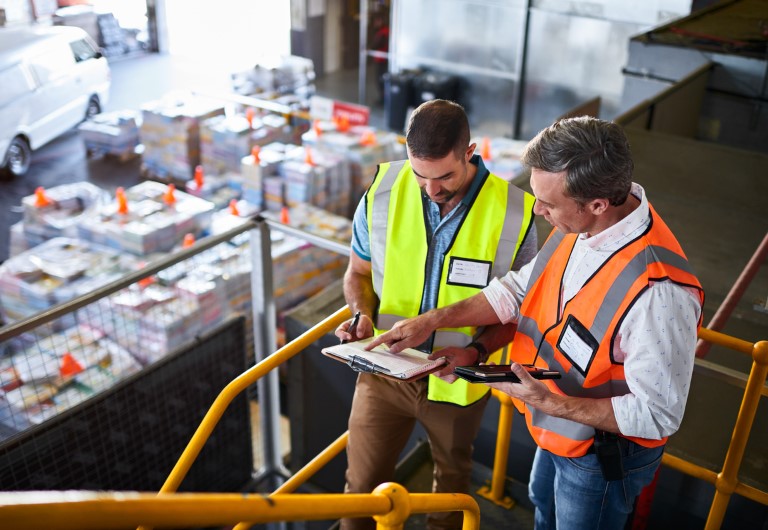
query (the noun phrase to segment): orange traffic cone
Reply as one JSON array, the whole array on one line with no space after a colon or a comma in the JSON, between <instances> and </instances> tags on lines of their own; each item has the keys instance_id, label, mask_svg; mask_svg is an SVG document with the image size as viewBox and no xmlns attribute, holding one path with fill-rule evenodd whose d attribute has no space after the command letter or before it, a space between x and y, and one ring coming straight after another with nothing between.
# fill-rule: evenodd
<instances>
[{"instance_id":1,"label":"orange traffic cone","mask_svg":"<svg viewBox=\"0 0 768 530\"><path fill-rule=\"evenodd\" d=\"M341 132L346 132L349 130L350 126L349 119L347 115L343 114L342 115L338 117L337 124L337 129Z\"/></svg>"},{"instance_id":2,"label":"orange traffic cone","mask_svg":"<svg viewBox=\"0 0 768 530\"><path fill-rule=\"evenodd\" d=\"M35 189L35 201L34 206L40 208L49 206L52 202L45 192L45 190L41 185Z\"/></svg>"},{"instance_id":3,"label":"orange traffic cone","mask_svg":"<svg viewBox=\"0 0 768 530\"><path fill-rule=\"evenodd\" d=\"M245 113L246 119L249 125L249 128L253 129L253 120L255 115L255 111L253 107L248 107Z\"/></svg>"},{"instance_id":4,"label":"orange traffic cone","mask_svg":"<svg viewBox=\"0 0 768 530\"><path fill-rule=\"evenodd\" d=\"M306 145L305 150L305 158L304 162L309 165L314 166L315 164L310 147Z\"/></svg>"},{"instance_id":5,"label":"orange traffic cone","mask_svg":"<svg viewBox=\"0 0 768 530\"><path fill-rule=\"evenodd\" d=\"M116 190L117 212L119 214L124 215L128 214L128 204L126 195L123 187L118 187Z\"/></svg>"},{"instance_id":6,"label":"orange traffic cone","mask_svg":"<svg viewBox=\"0 0 768 530\"><path fill-rule=\"evenodd\" d=\"M375 132L372 130L367 130L362 134L360 142L362 146L371 146L376 145L377 141Z\"/></svg>"},{"instance_id":7,"label":"orange traffic cone","mask_svg":"<svg viewBox=\"0 0 768 530\"><path fill-rule=\"evenodd\" d=\"M167 189L163 196L163 202L169 206L173 206L176 202L175 191L175 184L171 183L167 185Z\"/></svg>"},{"instance_id":8,"label":"orange traffic cone","mask_svg":"<svg viewBox=\"0 0 768 530\"><path fill-rule=\"evenodd\" d=\"M182 244L182 248L188 248L194 245L195 243L195 237L193 233L187 233L184 237Z\"/></svg>"},{"instance_id":9,"label":"orange traffic cone","mask_svg":"<svg viewBox=\"0 0 768 530\"><path fill-rule=\"evenodd\" d=\"M322 133L322 128L320 122L320 120L314 120L313 123L313 130L318 138Z\"/></svg>"},{"instance_id":10,"label":"orange traffic cone","mask_svg":"<svg viewBox=\"0 0 768 530\"><path fill-rule=\"evenodd\" d=\"M289 224L290 222L289 214L289 210L287 206L283 206L281 210L280 218L280 222L283 224Z\"/></svg>"},{"instance_id":11,"label":"orange traffic cone","mask_svg":"<svg viewBox=\"0 0 768 530\"><path fill-rule=\"evenodd\" d=\"M149 276L138 281L137 283L140 288L143 289L154 283L155 283L155 277L153 276Z\"/></svg>"},{"instance_id":12,"label":"orange traffic cone","mask_svg":"<svg viewBox=\"0 0 768 530\"><path fill-rule=\"evenodd\" d=\"M484 160L492 160L490 140L487 136L482 138L481 145L481 158Z\"/></svg>"},{"instance_id":13,"label":"orange traffic cone","mask_svg":"<svg viewBox=\"0 0 768 530\"><path fill-rule=\"evenodd\" d=\"M199 165L195 167L194 178L195 185L197 190L201 190L203 187L204 181L203 166Z\"/></svg>"},{"instance_id":14,"label":"orange traffic cone","mask_svg":"<svg viewBox=\"0 0 768 530\"><path fill-rule=\"evenodd\" d=\"M230 213L235 216L239 216L240 215L239 210L237 204L237 199L231 199L230 203L229 204Z\"/></svg>"},{"instance_id":15,"label":"orange traffic cone","mask_svg":"<svg viewBox=\"0 0 768 530\"><path fill-rule=\"evenodd\" d=\"M60 374L63 377L72 376L83 371L83 366L69 353L65 353L61 359Z\"/></svg>"},{"instance_id":16,"label":"orange traffic cone","mask_svg":"<svg viewBox=\"0 0 768 530\"><path fill-rule=\"evenodd\" d=\"M260 146L255 144L252 148L251 152L251 156L254 158L254 162L255 164L260 162Z\"/></svg>"}]
</instances>

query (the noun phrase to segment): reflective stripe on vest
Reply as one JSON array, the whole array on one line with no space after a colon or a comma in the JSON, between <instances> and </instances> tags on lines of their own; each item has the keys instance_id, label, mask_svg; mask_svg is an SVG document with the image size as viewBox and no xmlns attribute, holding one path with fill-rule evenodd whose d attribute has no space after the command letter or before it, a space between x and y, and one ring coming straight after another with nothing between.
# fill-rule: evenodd
<instances>
[{"instance_id":1,"label":"reflective stripe on vest","mask_svg":"<svg viewBox=\"0 0 768 530\"><path fill-rule=\"evenodd\" d=\"M500 240L493 263L491 277L501 277L509 271L516 255L517 251L525 236L532 218L532 205L525 204L528 198L524 192L515 186L508 185L508 204L518 207L506 207ZM381 165L379 172L381 179L372 190L374 195L374 205L371 209L371 219L375 226L386 226L389 212L391 191L400 173L407 164L406 170L411 174L410 165L407 161L399 161ZM373 284L375 292L380 293L383 283L383 275L384 257L386 253L386 232L382 231L370 232L371 242L371 260L373 267Z\"/></svg>"},{"instance_id":2,"label":"reflective stripe on vest","mask_svg":"<svg viewBox=\"0 0 768 530\"><path fill-rule=\"evenodd\" d=\"M367 196L367 214L371 246L372 282L380 301L375 331L390 329L398 321L419 314L425 281L428 247L421 192L408 160L381 165ZM466 214L440 266L441 278L436 307L445 306L477 293L481 287L451 284L446 280L451 257L481 260L490 263L491 277L507 274L532 221L533 197L493 175L489 175L478 192L470 209ZM430 377L429 396L431 400L467 405L476 401L488 392L488 386L472 385L463 381L449 385L438 378ZM437 330L433 344L435 349L448 346L467 346L476 332L473 327ZM390 224L390 219L395 219L395 224Z\"/></svg>"},{"instance_id":3,"label":"reflective stripe on vest","mask_svg":"<svg viewBox=\"0 0 768 530\"><path fill-rule=\"evenodd\" d=\"M525 301L511 353L512 358L521 362L531 362L538 352L537 364L563 373L562 379L546 382L552 391L574 397L607 398L629 393L622 366L613 360L612 349L615 334L632 303L647 287L651 281L667 280L698 289L702 305L703 297L700 285L673 235L651 207L651 225L647 232L613 254L587 281L578 293L563 306L563 314L537 324L534 315L553 316L554 305L561 300L542 300L551 297L553 287L560 290L563 275L577 236L554 232L540 252L532 274L537 276L527 284L529 292L536 286L535 295ZM581 456L590 444L595 432L591 427L573 421L551 417L530 407L523 409L521 402L516 402L517 407L524 412L533 436L542 447L562 456ZM583 374L555 347L569 315L576 315L583 320L583 324L599 345L587 373ZM645 446L660 446L665 441L629 438ZM538 267L541 255L546 257L544 267ZM585 299L603 300L596 306ZM539 280L550 283L537 285ZM545 290L550 296L541 296Z\"/></svg>"}]
</instances>

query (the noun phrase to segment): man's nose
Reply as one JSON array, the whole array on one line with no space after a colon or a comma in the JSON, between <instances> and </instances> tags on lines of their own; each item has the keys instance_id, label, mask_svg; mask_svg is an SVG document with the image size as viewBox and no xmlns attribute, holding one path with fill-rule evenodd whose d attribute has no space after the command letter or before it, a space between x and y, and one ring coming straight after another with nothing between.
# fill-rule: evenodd
<instances>
[{"instance_id":1,"label":"man's nose","mask_svg":"<svg viewBox=\"0 0 768 530\"><path fill-rule=\"evenodd\" d=\"M441 187L439 183L432 181L427 181L425 188L426 193L430 196L434 196L438 194L441 190Z\"/></svg>"},{"instance_id":2,"label":"man's nose","mask_svg":"<svg viewBox=\"0 0 768 530\"><path fill-rule=\"evenodd\" d=\"M539 201L535 201L533 209L533 213L540 216L544 215L547 211L547 210Z\"/></svg>"}]
</instances>

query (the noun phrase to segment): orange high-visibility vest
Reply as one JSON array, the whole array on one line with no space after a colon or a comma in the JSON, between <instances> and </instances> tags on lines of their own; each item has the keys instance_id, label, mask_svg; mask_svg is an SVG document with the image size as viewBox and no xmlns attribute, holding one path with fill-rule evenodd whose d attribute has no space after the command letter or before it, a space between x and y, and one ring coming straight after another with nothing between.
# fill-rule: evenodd
<instances>
[{"instance_id":1,"label":"orange high-visibility vest","mask_svg":"<svg viewBox=\"0 0 768 530\"><path fill-rule=\"evenodd\" d=\"M703 306L703 290L678 242L667 226L651 206L651 222L646 232L615 252L588 280L575 296L564 305L561 315L563 276L578 235L553 231L537 257L520 310L520 319L509 357L516 362L531 363L561 372L562 379L545 381L551 391L563 395L592 398L606 398L629 393L622 363L615 360L613 354L614 339L624 318L636 300L652 282L669 281L696 289ZM515 400L518 410L525 415L530 432L539 446L560 456L575 457L584 455L593 442L595 432L592 427L566 419L551 416ZM659 440L626 437L647 448L663 445L667 438Z\"/></svg>"}]
</instances>

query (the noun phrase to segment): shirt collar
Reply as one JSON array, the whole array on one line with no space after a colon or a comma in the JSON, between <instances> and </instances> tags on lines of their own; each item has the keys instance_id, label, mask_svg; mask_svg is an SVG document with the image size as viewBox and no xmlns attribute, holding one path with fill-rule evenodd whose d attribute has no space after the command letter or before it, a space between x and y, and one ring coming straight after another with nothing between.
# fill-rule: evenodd
<instances>
[{"instance_id":1,"label":"shirt collar","mask_svg":"<svg viewBox=\"0 0 768 530\"><path fill-rule=\"evenodd\" d=\"M477 166L476 173L471 185L461 202L468 207L474 199L480 188L481 184L485 179L489 173L489 171L486 167L480 155L474 154L471 158L469 162Z\"/></svg>"},{"instance_id":2,"label":"shirt collar","mask_svg":"<svg viewBox=\"0 0 768 530\"><path fill-rule=\"evenodd\" d=\"M650 211L649 204L644 190L638 183L632 183L630 193L640 200L640 205L628 215L616 224L591 237L587 237L584 233L579 234L579 238L581 242L594 250L611 251L615 250L626 244L628 241L637 237L644 232L650 223Z\"/></svg>"}]
</instances>

